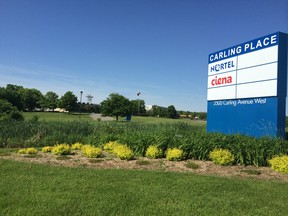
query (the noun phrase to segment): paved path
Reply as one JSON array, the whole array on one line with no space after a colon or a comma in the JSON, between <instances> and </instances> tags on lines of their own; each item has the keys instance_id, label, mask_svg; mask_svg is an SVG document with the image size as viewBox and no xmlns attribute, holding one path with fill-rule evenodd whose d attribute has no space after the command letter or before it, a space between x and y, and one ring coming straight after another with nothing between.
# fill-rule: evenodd
<instances>
[{"instance_id":1,"label":"paved path","mask_svg":"<svg viewBox=\"0 0 288 216\"><path fill-rule=\"evenodd\" d=\"M103 115L98 113L94 113L89 116L95 120L99 120L100 119L102 121L114 121L115 119L111 117L105 116L101 116Z\"/></svg>"}]
</instances>

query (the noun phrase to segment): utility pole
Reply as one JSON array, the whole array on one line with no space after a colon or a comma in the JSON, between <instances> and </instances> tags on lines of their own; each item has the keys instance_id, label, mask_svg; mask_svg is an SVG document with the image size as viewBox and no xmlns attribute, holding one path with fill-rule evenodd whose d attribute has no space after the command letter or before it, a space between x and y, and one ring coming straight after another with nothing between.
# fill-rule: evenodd
<instances>
[{"instance_id":1,"label":"utility pole","mask_svg":"<svg viewBox=\"0 0 288 216\"><path fill-rule=\"evenodd\" d=\"M138 116L140 116L140 101L139 97L141 93L140 90L137 94L138 98Z\"/></svg>"},{"instance_id":2,"label":"utility pole","mask_svg":"<svg viewBox=\"0 0 288 216\"><path fill-rule=\"evenodd\" d=\"M81 118L81 111L82 101L82 97L83 91L80 91L80 99L79 112L80 113L79 118Z\"/></svg>"}]
</instances>

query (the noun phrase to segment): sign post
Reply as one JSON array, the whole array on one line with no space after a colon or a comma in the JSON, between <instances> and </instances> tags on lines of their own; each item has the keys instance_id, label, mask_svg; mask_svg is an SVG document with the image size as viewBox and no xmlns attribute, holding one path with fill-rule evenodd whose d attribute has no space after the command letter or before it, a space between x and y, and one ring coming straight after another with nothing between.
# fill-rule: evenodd
<instances>
[{"instance_id":1,"label":"sign post","mask_svg":"<svg viewBox=\"0 0 288 216\"><path fill-rule=\"evenodd\" d=\"M207 116L207 132L218 132L228 134L242 134L257 137L268 136L285 138L285 119L287 83L287 48L288 38L286 34L278 32L210 54L208 61L208 82L207 99L208 103Z\"/></svg>"}]
</instances>

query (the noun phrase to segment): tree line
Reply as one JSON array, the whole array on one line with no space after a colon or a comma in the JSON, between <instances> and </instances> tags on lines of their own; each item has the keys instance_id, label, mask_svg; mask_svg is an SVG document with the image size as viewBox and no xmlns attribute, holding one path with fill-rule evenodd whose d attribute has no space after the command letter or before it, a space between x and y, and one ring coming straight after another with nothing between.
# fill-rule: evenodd
<instances>
[{"instance_id":1,"label":"tree line","mask_svg":"<svg viewBox=\"0 0 288 216\"><path fill-rule=\"evenodd\" d=\"M52 91L48 91L44 96L40 90L32 88L25 88L21 86L10 84L5 87L0 87L0 99L10 103L20 111L45 111L43 110L49 111L53 111L57 108L61 108L67 110L68 112L79 111L80 106L83 112L95 112L99 111L99 105L81 103L81 104L77 101L77 97L70 91L67 91L63 96L59 97L59 95Z\"/></svg>"},{"instance_id":2,"label":"tree line","mask_svg":"<svg viewBox=\"0 0 288 216\"><path fill-rule=\"evenodd\" d=\"M136 100L130 100L122 95L115 93L110 94L108 97L99 104L80 103L75 95L71 91L67 91L64 95L60 97L54 91L49 91L45 94L34 88L25 88L21 86L9 84L5 87L0 87L0 118L4 116L9 116L11 117L21 119L21 113L18 111L53 111L57 108L63 109L69 112L98 113L108 116L116 116L117 121L120 116L134 115L145 116L153 116L173 118L179 118L180 116L173 105L168 106L168 108L153 105L151 109L147 111L145 105L145 101L140 99Z\"/></svg>"}]
</instances>

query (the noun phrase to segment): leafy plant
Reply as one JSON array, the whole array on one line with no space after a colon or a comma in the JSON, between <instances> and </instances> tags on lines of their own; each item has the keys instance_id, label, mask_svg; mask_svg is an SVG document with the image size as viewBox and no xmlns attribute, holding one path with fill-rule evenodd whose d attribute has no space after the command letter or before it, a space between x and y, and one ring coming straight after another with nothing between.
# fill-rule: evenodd
<instances>
[{"instance_id":1,"label":"leafy plant","mask_svg":"<svg viewBox=\"0 0 288 216\"><path fill-rule=\"evenodd\" d=\"M78 142L76 143L74 143L71 147L72 150L81 150L82 146L84 145Z\"/></svg>"},{"instance_id":2,"label":"leafy plant","mask_svg":"<svg viewBox=\"0 0 288 216\"><path fill-rule=\"evenodd\" d=\"M169 148L167 151L166 155L166 159L170 161L181 161L183 158L183 150L182 150L178 148Z\"/></svg>"},{"instance_id":3,"label":"leafy plant","mask_svg":"<svg viewBox=\"0 0 288 216\"><path fill-rule=\"evenodd\" d=\"M220 165L231 165L234 161L235 160L234 156L229 150L225 149L215 149L209 153L209 156L210 158L215 164Z\"/></svg>"},{"instance_id":4,"label":"leafy plant","mask_svg":"<svg viewBox=\"0 0 288 216\"><path fill-rule=\"evenodd\" d=\"M120 158L122 160L130 160L134 158L134 154L132 150L126 145L121 145L123 144L119 145L119 143L113 150L112 152L116 155L116 157Z\"/></svg>"},{"instance_id":5,"label":"leafy plant","mask_svg":"<svg viewBox=\"0 0 288 216\"><path fill-rule=\"evenodd\" d=\"M102 154L102 149L100 148L87 145L86 145L82 147L82 151L86 157L91 158L97 158L101 156Z\"/></svg>"},{"instance_id":6,"label":"leafy plant","mask_svg":"<svg viewBox=\"0 0 288 216\"><path fill-rule=\"evenodd\" d=\"M110 141L103 146L104 151L111 152L113 153L114 150L117 146L122 145L116 141Z\"/></svg>"},{"instance_id":7,"label":"leafy plant","mask_svg":"<svg viewBox=\"0 0 288 216\"><path fill-rule=\"evenodd\" d=\"M59 144L55 146L54 146L52 150L51 151L53 154L58 155L67 155L71 154L71 149L69 145L67 144Z\"/></svg>"},{"instance_id":8,"label":"leafy plant","mask_svg":"<svg viewBox=\"0 0 288 216\"><path fill-rule=\"evenodd\" d=\"M26 150L26 154L37 154L38 152L38 150L34 148L27 148Z\"/></svg>"},{"instance_id":9,"label":"leafy plant","mask_svg":"<svg viewBox=\"0 0 288 216\"><path fill-rule=\"evenodd\" d=\"M18 152L18 154L26 154L26 149L19 149Z\"/></svg>"},{"instance_id":10,"label":"leafy plant","mask_svg":"<svg viewBox=\"0 0 288 216\"><path fill-rule=\"evenodd\" d=\"M34 148L26 148L18 150L18 153L21 154L27 154L31 155L39 153L38 152L38 150Z\"/></svg>"},{"instance_id":11,"label":"leafy plant","mask_svg":"<svg viewBox=\"0 0 288 216\"><path fill-rule=\"evenodd\" d=\"M158 148L158 147L154 145L150 145L147 149L145 155L147 157L153 159L160 158L164 155L163 154L162 150Z\"/></svg>"},{"instance_id":12,"label":"leafy plant","mask_svg":"<svg viewBox=\"0 0 288 216\"><path fill-rule=\"evenodd\" d=\"M52 151L53 147L51 146L46 146L42 148L42 152L44 153L48 153Z\"/></svg>"},{"instance_id":13,"label":"leafy plant","mask_svg":"<svg viewBox=\"0 0 288 216\"><path fill-rule=\"evenodd\" d=\"M272 169L280 173L288 174L288 155L283 155L285 156L277 156L273 158L268 161L271 166Z\"/></svg>"}]
</instances>

